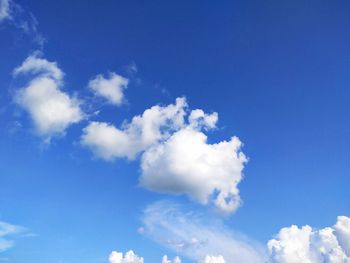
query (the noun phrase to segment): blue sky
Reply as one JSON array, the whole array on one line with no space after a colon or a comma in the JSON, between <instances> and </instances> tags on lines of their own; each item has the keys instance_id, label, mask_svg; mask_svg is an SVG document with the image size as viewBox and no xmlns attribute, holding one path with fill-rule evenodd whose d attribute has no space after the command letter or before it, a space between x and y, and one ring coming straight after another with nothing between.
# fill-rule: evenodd
<instances>
[{"instance_id":1,"label":"blue sky","mask_svg":"<svg viewBox=\"0 0 350 263\"><path fill-rule=\"evenodd\" d=\"M184 263L199 262L207 255L218 257L208 263L222 262L218 258L221 254L227 263L238 262L234 252L239 245L272 262L285 263L299 262L277 249L278 245L288 247L288 236L278 235L282 227L299 226L298 230L320 240L325 227L330 225L337 249L347 256L341 261L322 261L314 248L303 248L310 262L350 262L350 252L350 177L350 124L349 119L350 69L350 3L346 1L169 1L52 1L0 0L0 221L9 225L0 225L0 262L71 263L107 262L111 251L126 252L131 249L147 262L160 262L163 254L173 258L178 255ZM131 120L156 104L152 111L156 115L157 129L149 133L154 137L146 140L139 133L150 120L145 114L141 124ZM229 209L225 198L220 205L218 196L227 190L236 203ZM32 101L28 92L31 85L44 94ZM47 101L52 102L55 118L47 117ZM202 109L201 116L190 119L191 110ZM197 161L191 159L197 152L209 159ZM183 98L187 106L175 104L176 98ZM231 140L232 136L237 136L243 147ZM227 148L212 146L225 141ZM110 263L135 263L139 261L114 261ZM214 246L212 239L223 245L219 249ZM188 245L181 247L174 245L174 241ZM306 229L304 225L312 225L312 233ZM239 158L240 152L246 156L247 161ZM184 118L181 124L177 122L179 116ZM201 141L202 136L207 136L207 141ZM33 80L42 83L35 86Z\"/></svg>"}]
</instances>

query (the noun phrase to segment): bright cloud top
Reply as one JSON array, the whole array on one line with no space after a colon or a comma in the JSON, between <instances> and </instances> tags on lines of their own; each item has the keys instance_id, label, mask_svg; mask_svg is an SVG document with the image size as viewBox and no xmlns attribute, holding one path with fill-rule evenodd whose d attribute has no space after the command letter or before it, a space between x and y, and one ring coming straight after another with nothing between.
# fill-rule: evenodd
<instances>
[{"instance_id":1,"label":"bright cloud top","mask_svg":"<svg viewBox=\"0 0 350 263\"><path fill-rule=\"evenodd\" d=\"M109 263L144 263L144 259L141 257L139 257L131 250L124 254L116 251L114 251L112 252L109 257Z\"/></svg>"},{"instance_id":2,"label":"bright cloud top","mask_svg":"<svg viewBox=\"0 0 350 263\"><path fill-rule=\"evenodd\" d=\"M12 1L8 0L0 0L0 22L5 21L3 20L9 19L11 18L10 11L10 2Z\"/></svg>"},{"instance_id":3,"label":"bright cloud top","mask_svg":"<svg viewBox=\"0 0 350 263\"><path fill-rule=\"evenodd\" d=\"M129 80L113 72L111 72L107 78L100 74L93 79L89 81L88 86L94 93L97 96L103 97L108 103L118 106L122 104L124 97L124 89L126 89L129 82Z\"/></svg>"},{"instance_id":4,"label":"bright cloud top","mask_svg":"<svg viewBox=\"0 0 350 263\"><path fill-rule=\"evenodd\" d=\"M268 242L268 248L270 255L270 263L350 263L350 218L343 216L339 216L337 222L334 226L325 228L320 230L315 230L307 225L300 228L294 225L290 227L282 229L276 237Z\"/></svg>"},{"instance_id":5,"label":"bright cloud top","mask_svg":"<svg viewBox=\"0 0 350 263\"><path fill-rule=\"evenodd\" d=\"M143 186L154 191L178 194L184 193L202 204L207 204L210 198L213 198L215 204L221 211L228 212L233 212L239 207L240 203L239 191L237 187L242 178L242 172L246 158L242 152L240 152L241 143L237 137L233 137L230 141L225 141L215 144L208 144L206 135L197 129L193 128L191 124L176 132L165 142L152 147L145 152L142 157L142 175L140 181Z\"/></svg>"},{"instance_id":6,"label":"bright cloud top","mask_svg":"<svg viewBox=\"0 0 350 263\"><path fill-rule=\"evenodd\" d=\"M0 252L2 252L14 246L14 242L11 238L19 234L24 232L26 230L23 227L7 223L7 222L0 221Z\"/></svg>"},{"instance_id":7,"label":"bright cloud top","mask_svg":"<svg viewBox=\"0 0 350 263\"><path fill-rule=\"evenodd\" d=\"M164 193L179 194L186 194L192 199L202 204L207 204L211 200L221 211L229 213L235 211L239 206L241 202L237 186L242 179L242 172L247 159L240 149L242 144L237 137L233 137L229 140L213 144L207 143L207 136L204 132L215 128L218 120L218 113L207 114L201 109L192 110L188 114L186 98L177 98L176 103L165 106L154 106L144 111L143 115L135 116L130 123L125 123L120 129L108 123L98 122L91 122L83 131L81 143L91 149L95 156L108 160L124 157L132 160L141 152L141 171L140 184L150 190Z\"/></svg>"},{"instance_id":8,"label":"bright cloud top","mask_svg":"<svg viewBox=\"0 0 350 263\"><path fill-rule=\"evenodd\" d=\"M66 130L70 125L78 122L83 119L83 114L80 108L79 101L75 98L70 96L61 90L63 83L63 78L64 74L58 66L56 62L51 62L35 54L30 56L18 67L14 71L14 75L16 76L20 74L31 74L34 76L26 87L22 88L16 93L15 100L20 106L28 112L34 123L38 134L48 140L53 136L64 135Z\"/></svg>"},{"instance_id":9,"label":"bright cloud top","mask_svg":"<svg viewBox=\"0 0 350 263\"><path fill-rule=\"evenodd\" d=\"M201 263L225 263L225 259L229 263L239 262L260 263L266 262L265 258L264 249L241 234L236 233L230 230L215 219L212 219L206 216L184 211L182 207L173 203L163 201L151 205L144 210L144 215L142 219L144 232L142 234L171 249L182 255L186 256Z\"/></svg>"}]
</instances>

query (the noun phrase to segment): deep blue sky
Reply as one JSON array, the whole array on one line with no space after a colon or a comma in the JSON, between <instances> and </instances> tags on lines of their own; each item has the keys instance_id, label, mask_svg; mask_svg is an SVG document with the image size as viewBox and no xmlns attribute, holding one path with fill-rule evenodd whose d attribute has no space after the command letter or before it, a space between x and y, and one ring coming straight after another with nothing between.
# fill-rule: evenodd
<instances>
[{"instance_id":1,"label":"deep blue sky","mask_svg":"<svg viewBox=\"0 0 350 263\"><path fill-rule=\"evenodd\" d=\"M350 103L350 3L346 1L152 1L58 1L16 0L24 9L32 12L38 21L38 29L47 39L42 52L48 60L56 61L65 73L66 90L84 97L88 80L97 74L113 71L131 78L131 83L125 93L128 104L118 108L106 106L99 118L118 124L157 103L171 104L177 96L187 96L190 107L219 112L219 129L210 134L210 141L215 142L236 135L244 142L243 152L250 158L240 188L244 204L237 212L225 220L228 225L265 244L282 226L309 224L318 227L331 225L339 214L349 215L350 202ZM139 218L143 208L153 201L169 198L185 203L190 203L186 197L174 197L150 192L137 186L139 168L137 163L120 160L110 163L93 159L90 153L78 145L79 135L86 122L70 127L66 136L56 140L48 147L42 147L40 140L32 133L30 120L10 100L17 83L12 79L11 72L38 46L11 25L0 25L0 187L0 219L27 227L38 236L19 239L15 247L5 252L3 256L12 258L14 263L27 262L45 263L52 262L98 262L113 249L123 250L134 249L149 262L158 262L164 253L174 254L137 233L140 223ZM131 63L137 64L138 72L131 77L127 69ZM22 127L14 132L9 132L15 121L22 122ZM206 210L199 205L194 205L197 210Z\"/></svg>"}]
</instances>

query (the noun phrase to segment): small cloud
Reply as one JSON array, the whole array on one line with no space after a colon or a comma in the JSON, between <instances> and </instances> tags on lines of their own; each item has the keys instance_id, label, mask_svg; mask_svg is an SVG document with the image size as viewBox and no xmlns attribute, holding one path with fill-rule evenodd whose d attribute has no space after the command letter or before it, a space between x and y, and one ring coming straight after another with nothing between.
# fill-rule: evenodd
<instances>
[{"instance_id":1,"label":"small cloud","mask_svg":"<svg viewBox=\"0 0 350 263\"><path fill-rule=\"evenodd\" d=\"M90 90L92 90L95 95L103 98L109 103L116 106L120 106L124 100L124 90L128 87L129 80L113 72L110 72L107 78L100 74L93 79L89 81L88 86Z\"/></svg>"},{"instance_id":2,"label":"small cloud","mask_svg":"<svg viewBox=\"0 0 350 263\"><path fill-rule=\"evenodd\" d=\"M145 231L144 227L139 227L137 230L137 231L139 234L143 234Z\"/></svg>"},{"instance_id":3,"label":"small cloud","mask_svg":"<svg viewBox=\"0 0 350 263\"><path fill-rule=\"evenodd\" d=\"M28 230L24 227L12 224L2 221L0 221L0 252L3 252L11 248L15 245L14 239L17 237L21 237L21 235L25 234Z\"/></svg>"},{"instance_id":4,"label":"small cloud","mask_svg":"<svg viewBox=\"0 0 350 263\"><path fill-rule=\"evenodd\" d=\"M124 256L123 253L115 251L112 252L109 257L109 263L144 263L144 259L143 258L138 256L131 250L127 252L126 252Z\"/></svg>"},{"instance_id":5,"label":"small cloud","mask_svg":"<svg viewBox=\"0 0 350 263\"><path fill-rule=\"evenodd\" d=\"M14 76L30 74L34 76L25 87L18 90L15 95L15 102L22 108L27 111L34 123L37 134L49 142L53 136L63 136L69 126L80 121L84 118L84 114L80 108L80 102L75 98L70 96L61 90L63 83L63 78L64 74L58 66L56 62L51 62L41 57L40 52L30 56L18 67L14 69Z\"/></svg>"},{"instance_id":6,"label":"small cloud","mask_svg":"<svg viewBox=\"0 0 350 263\"><path fill-rule=\"evenodd\" d=\"M4 21L8 19L11 19L11 13L10 8L11 0L0 0L0 24L3 20Z\"/></svg>"},{"instance_id":7,"label":"small cloud","mask_svg":"<svg viewBox=\"0 0 350 263\"><path fill-rule=\"evenodd\" d=\"M133 61L129 63L126 67L126 71L129 75L133 76L134 75L138 72L138 68L135 62Z\"/></svg>"},{"instance_id":8,"label":"small cloud","mask_svg":"<svg viewBox=\"0 0 350 263\"><path fill-rule=\"evenodd\" d=\"M19 4L12 0L0 0L0 23L6 21L10 22L8 24L18 29L23 33L31 37L34 43L38 45L41 50L46 40L38 30L38 21L32 13L27 11L22 8Z\"/></svg>"}]
</instances>

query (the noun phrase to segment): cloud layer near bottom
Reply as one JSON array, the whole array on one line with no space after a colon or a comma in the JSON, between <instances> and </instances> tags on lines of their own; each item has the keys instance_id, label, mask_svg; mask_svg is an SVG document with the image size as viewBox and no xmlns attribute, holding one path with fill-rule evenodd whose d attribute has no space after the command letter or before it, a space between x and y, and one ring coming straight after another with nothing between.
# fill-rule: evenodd
<instances>
[{"instance_id":1,"label":"cloud layer near bottom","mask_svg":"<svg viewBox=\"0 0 350 263\"><path fill-rule=\"evenodd\" d=\"M179 205L165 201L161 201L148 206L144 211L142 233L162 245L175 251L179 254L200 263L234 263L238 262L261 263L350 263L350 218L345 216L339 216L335 225L321 229L314 229L308 225L300 227L294 225L281 229L277 235L264 246L244 236L225 227L220 221L192 212L187 212ZM143 258L135 255L130 251L124 255L119 253L118 261L110 261L110 263L144 263ZM172 261L163 256L162 263L181 263L180 258L176 258ZM111 257L115 256L117 252L112 252Z\"/></svg>"},{"instance_id":2,"label":"cloud layer near bottom","mask_svg":"<svg viewBox=\"0 0 350 263\"><path fill-rule=\"evenodd\" d=\"M199 215L192 212L184 212L181 206L170 202L158 202L149 206L145 209L143 219L144 229L143 233L147 236L159 243L175 251L179 254L199 262L212 263L223 263L224 258L227 263L236 262L263 263L265 258L264 248L241 234L228 229L220 222L214 219L211 219L206 216Z\"/></svg>"}]
</instances>

